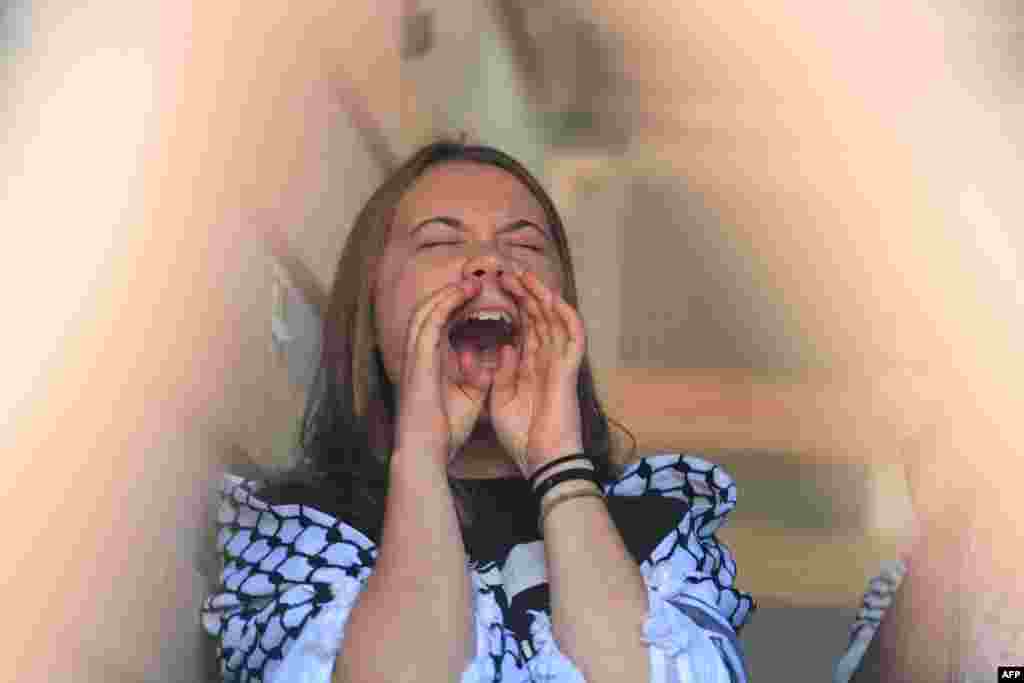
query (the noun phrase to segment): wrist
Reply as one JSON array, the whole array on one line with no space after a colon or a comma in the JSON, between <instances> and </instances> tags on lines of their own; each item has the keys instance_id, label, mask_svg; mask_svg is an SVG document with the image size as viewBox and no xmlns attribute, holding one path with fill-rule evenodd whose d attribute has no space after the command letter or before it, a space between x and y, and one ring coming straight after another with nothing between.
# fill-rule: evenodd
<instances>
[{"instance_id":1,"label":"wrist","mask_svg":"<svg viewBox=\"0 0 1024 683\"><path fill-rule=\"evenodd\" d=\"M545 479L534 490L534 495L541 513L541 524L550 507L557 505L563 500L584 496L604 498L604 492L595 469L591 467L571 467Z\"/></svg>"},{"instance_id":2,"label":"wrist","mask_svg":"<svg viewBox=\"0 0 1024 683\"><path fill-rule=\"evenodd\" d=\"M585 456L584 448L580 440L572 440L563 446L557 447L533 448L527 450L526 457L527 466L524 475L528 478L534 477L540 470L544 470L542 477L546 477L550 474L564 468L562 464L551 466L554 461L573 455ZM577 464L584 460L575 460Z\"/></svg>"},{"instance_id":3,"label":"wrist","mask_svg":"<svg viewBox=\"0 0 1024 683\"><path fill-rule=\"evenodd\" d=\"M567 486L565 490L557 492L551 492L540 506L540 512L538 522L538 529L543 537L546 522L554 509L572 501L587 498L595 498L603 502L605 494L598 488L593 486L587 487L570 488Z\"/></svg>"},{"instance_id":4,"label":"wrist","mask_svg":"<svg viewBox=\"0 0 1024 683\"><path fill-rule=\"evenodd\" d=\"M577 453L584 453L583 441L577 437L566 441L559 446L535 447L527 449L527 462L535 464L532 466L536 469L558 458Z\"/></svg>"},{"instance_id":5,"label":"wrist","mask_svg":"<svg viewBox=\"0 0 1024 683\"><path fill-rule=\"evenodd\" d=\"M581 492L595 492L603 495L603 490L597 483L583 479L572 479L558 484L545 492L538 500L539 507L543 509L546 504L564 494L573 494Z\"/></svg>"},{"instance_id":6,"label":"wrist","mask_svg":"<svg viewBox=\"0 0 1024 683\"><path fill-rule=\"evenodd\" d=\"M585 469L594 471L595 469L593 462L585 458L581 450L575 452L581 454L578 458L557 464L546 469L532 482L534 491L538 490L542 484L553 476L565 471L572 469ZM544 465L543 463L534 468L534 473L539 472ZM552 458L546 462L551 462L558 458ZM575 482L567 482L559 487L566 485Z\"/></svg>"},{"instance_id":7,"label":"wrist","mask_svg":"<svg viewBox=\"0 0 1024 683\"><path fill-rule=\"evenodd\" d=\"M447 454L444 448L417 448L403 447L392 451L388 466L390 477L394 477L396 473L403 477L405 472L410 472L412 477L421 479L426 476L447 476Z\"/></svg>"}]
</instances>

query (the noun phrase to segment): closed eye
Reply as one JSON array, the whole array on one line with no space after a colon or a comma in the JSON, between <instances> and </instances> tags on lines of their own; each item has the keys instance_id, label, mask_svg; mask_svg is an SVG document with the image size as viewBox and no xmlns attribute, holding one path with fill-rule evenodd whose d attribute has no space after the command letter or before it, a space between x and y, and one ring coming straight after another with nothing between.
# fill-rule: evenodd
<instances>
[{"instance_id":1,"label":"closed eye","mask_svg":"<svg viewBox=\"0 0 1024 683\"><path fill-rule=\"evenodd\" d=\"M420 245L419 249L424 249L442 246L452 246L460 244L456 241L435 241L433 242L427 242ZM528 249L537 252L543 252L545 247L528 244L513 244L512 246Z\"/></svg>"}]
</instances>

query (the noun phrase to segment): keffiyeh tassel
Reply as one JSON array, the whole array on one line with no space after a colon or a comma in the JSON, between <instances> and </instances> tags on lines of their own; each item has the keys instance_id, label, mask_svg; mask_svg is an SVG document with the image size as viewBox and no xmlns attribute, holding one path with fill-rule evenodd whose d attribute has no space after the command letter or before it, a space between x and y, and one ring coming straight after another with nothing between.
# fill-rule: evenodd
<instances>
[{"instance_id":1,"label":"keffiyeh tassel","mask_svg":"<svg viewBox=\"0 0 1024 683\"><path fill-rule=\"evenodd\" d=\"M880 574L871 580L855 622L851 627L851 640L846 651L836 664L833 676L834 683L847 683L859 667L862 659L875 635L886 612L893 602L894 596L902 582L907 570L906 564L900 560L882 567Z\"/></svg>"},{"instance_id":2,"label":"keffiyeh tassel","mask_svg":"<svg viewBox=\"0 0 1024 683\"><path fill-rule=\"evenodd\" d=\"M677 680L681 683L730 683L730 676L722 660L722 654L705 631L685 613L669 601L686 595L686 583L672 577L666 563L643 573L649 589L650 613L643 626L642 640L651 647L651 683Z\"/></svg>"}]
</instances>

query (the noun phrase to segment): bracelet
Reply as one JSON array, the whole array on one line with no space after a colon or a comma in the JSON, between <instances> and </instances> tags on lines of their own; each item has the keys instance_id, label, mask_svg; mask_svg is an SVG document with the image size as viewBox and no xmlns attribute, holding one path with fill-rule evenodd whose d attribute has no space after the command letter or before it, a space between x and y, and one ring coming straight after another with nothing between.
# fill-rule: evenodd
<instances>
[{"instance_id":1,"label":"bracelet","mask_svg":"<svg viewBox=\"0 0 1024 683\"><path fill-rule=\"evenodd\" d=\"M594 466L593 458L582 452L558 458L550 462L543 465L532 474L529 479L530 488L535 489L538 478L545 472L563 463L579 459L584 459L590 461Z\"/></svg>"},{"instance_id":2,"label":"bracelet","mask_svg":"<svg viewBox=\"0 0 1024 683\"><path fill-rule=\"evenodd\" d=\"M556 486L566 481L575 480L586 480L592 482L600 487L601 482L598 473L592 469L582 468L573 468L556 473L540 483L534 493L538 504L539 505L549 491Z\"/></svg>"},{"instance_id":3,"label":"bracelet","mask_svg":"<svg viewBox=\"0 0 1024 683\"><path fill-rule=\"evenodd\" d=\"M543 524L546 518L555 507L561 503L575 498L590 497L604 498L603 494L596 491L588 490L568 492L555 497L544 507L540 515L539 522L540 531L543 533Z\"/></svg>"}]
</instances>

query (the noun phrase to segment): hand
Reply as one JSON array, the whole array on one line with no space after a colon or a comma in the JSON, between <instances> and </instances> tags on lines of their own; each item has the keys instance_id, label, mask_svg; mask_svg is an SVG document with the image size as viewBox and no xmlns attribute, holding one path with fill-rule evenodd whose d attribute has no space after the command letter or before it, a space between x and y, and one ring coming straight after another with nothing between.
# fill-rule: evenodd
<instances>
[{"instance_id":1,"label":"hand","mask_svg":"<svg viewBox=\"0 0 1024 683\"><path fill-rule=\"evenodd\" d=\"M543 284L537 276L530 272L506 273L501 277L501 285L515 297L520 313L520 342L518 346L502 345L501 360L490 392L489 407L492 424L499 441L527 477L547 461L582 449L582 431L577 386L578 375L585 349L585 328L576 311L563 298Z\"/></svg>"},{"instance_id":2,"label":"hand","mask_svg":"<svg viewBox=\"0 0 1024 683\"><path fill-rule=\"evenodd\" d=\"M410 321L398 395L395 450L414 448L431 453L445 468L468 438L481 412L492 380L491 371L479 367L469 352L455 358L454 364L445 352L449 347L443 336L445 325L455 309L479 293L480 285L478 281L470 279L445 287L429 296L417 306Z\"/></svg>"}]
</instances>

